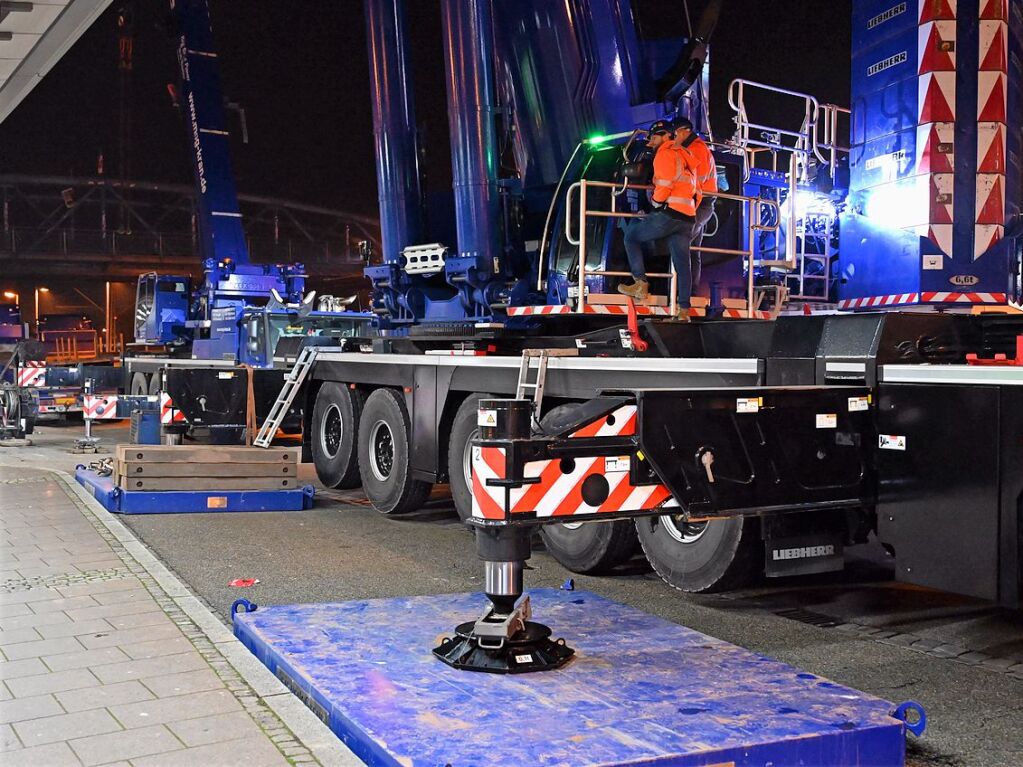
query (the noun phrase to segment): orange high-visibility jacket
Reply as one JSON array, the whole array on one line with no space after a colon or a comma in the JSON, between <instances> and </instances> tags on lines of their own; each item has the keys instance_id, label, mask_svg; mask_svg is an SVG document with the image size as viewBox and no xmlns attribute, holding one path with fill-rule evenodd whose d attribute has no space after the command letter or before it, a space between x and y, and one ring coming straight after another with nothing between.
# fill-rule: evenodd
<instances>
[{"instance_id":1,"label":"orange high-visibility jacket","mask_svg":"<svg viewBox=\"0 0 1023 767\"><path fill-rule=\"evenodd\" d=\"M697 159L691 151L669 142L664 142L658 149L654 156L653 171L654 190L652 198L655 202L666 203L671 209L688 216L695 216L699 191L697 183Z\"/></svg>"},{"instance_id":2,"label":"orange high-visibility jacket","mask_svg":"<svg viewBox=\"0 0 1023 767\"><path fill-rule=\"evenodd\" d=\"M686 147L697 161L696 176L696 181L700 193L699 198L706 194L712 194L717 193L718 187L716 163L711 151L704 141L698 136ZM700 198L696 201L699 205Z\"/></svg>"}]
</instances>

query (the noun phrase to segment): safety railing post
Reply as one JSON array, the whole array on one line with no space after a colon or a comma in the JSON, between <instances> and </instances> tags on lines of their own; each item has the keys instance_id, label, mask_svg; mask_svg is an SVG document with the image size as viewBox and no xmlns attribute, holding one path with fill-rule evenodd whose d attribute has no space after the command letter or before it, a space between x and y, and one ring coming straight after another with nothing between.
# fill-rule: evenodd
<instances>
[{"instance_id":1,"label":"safety railing post","mask_svg":"<svg viewBox=\"0 0 1023 767\"><path fill-rule=\"evenodd\" d=\"M798 188L797 169L798 161L794 152L790 159L788 213L788 234L786 238L786 261L790 270L797 266L797 242L799 238L797 230L797 202Z\"/></svg>"},{"instance_id":2,"label":"safety railing post","mask_svg":"<svg viewBox=\"0 0 1023 767\"><path fill-rule=\"evenodd\" d=\"M760 220L761 212L761 205L759 200L751 200L749 207L749 243L747 263L747 318L753 318L754 273L755 234L757 230L755 222Z\"/></svg>"},{"instance_id":3,"label":"safety railing post","mask_svg":"<svg viewBox=\"0 0 1023 767\"><path fill-rule=\"evenodd\" d=\"M579 247L577 311L579 313L585 313L586 277L586 260L587 246L586 225L587 205L588 201L587 194L587 181L583 179L580 183L579 196L579 231L578 235Z\"/></svg>"}]
</instances>

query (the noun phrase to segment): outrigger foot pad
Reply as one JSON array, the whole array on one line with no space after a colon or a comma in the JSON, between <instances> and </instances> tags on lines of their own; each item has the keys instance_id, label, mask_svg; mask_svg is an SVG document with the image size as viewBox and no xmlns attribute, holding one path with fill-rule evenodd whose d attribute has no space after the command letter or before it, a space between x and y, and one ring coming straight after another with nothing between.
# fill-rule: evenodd
<instances>
[{"instance_id":1,"label":"outrigger foot pad","mask_svg":"<svg viewBox=\"0 0 1023 767\"><path fill-rule=\"evenodd\" d=\"M432 651L440 660L457 669L499 674L516 674L557 669L564 665L574 654L574 650L566 645L564 639L551 640L551 629L542 624L529 621L515 635L498 643L473 634L476 623L467 621L456 628L456 636L446 638Z\"/></svg>"}]
</instances>

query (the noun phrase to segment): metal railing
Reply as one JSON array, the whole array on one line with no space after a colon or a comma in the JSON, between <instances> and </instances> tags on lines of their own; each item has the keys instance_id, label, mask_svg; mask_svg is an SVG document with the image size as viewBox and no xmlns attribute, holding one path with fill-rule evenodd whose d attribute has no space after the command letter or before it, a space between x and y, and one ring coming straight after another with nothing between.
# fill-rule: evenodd
<instances>
[{"instance_id":1,"label":"metal railing","mask_svg":"<svg viewBox=\"0 0 1023 767\"><path fill-rule=\"evenodd\" d=\"M812 95L738 78L729 84L728 101L735 114L736 131L732 144L744 152L748 167L757 167L757 160L766 153L770 158L772 171L779 171L778 154L788 154L788 189L786 197L786 221L785 258L759 262L763 266L800 272L800 286L805 269L804 260L815 255L805 253L806 236L805 223L798 218L797 209L799 183L808 181L808 173L812 159L825 164L834 178L840 154L849 154L851 148L840 143L840 118L850 115L850 110L833 104L822 104ZM802 121L798 129L755 122L750 119L746 99L750 91L795 99L800 102L803 110Z\"/></svg>"},{"instance_id":2,"label":"metal railing","mask_svg":"<svg viewBox=\"0 0 1023 767\"><path fill-rule=\"evenodd\" d=\"M629 190L652 191L653 185L620 184L582 179L569 187L566 193L565 234L567 241L578 248L578 291L576 312L583 313L586 307L586 276L591 275L595 276L628 277L631 273L625 272L586 268L587 244L586 223L587 217L604 218L641 218L646 214L617 210L617 198ZM747 317L753 318L755 309L755 268L765 266L772 266L777 262L756 260L754 245L757 232L771 232L777 234L779 229L780 209L776 201L768 199L719 192L703 196L733 201L747 206L748 237L749 247L745 249L734 249L703 246L691 248L701 253L739 256L745 258L747 270ZM611 189L611 207L609 211L589 210L588 205L588 191L592 188ZM677 277L673 264L668 273L652 273L647 276L670 279L669 311L673 316L677 310ZM578 196L578 236L572 237L571 224L573 216L573 192ZM762 207L773 208L777 214L772 217L774 224L763 224Z\"/></svg>"},{"instance_id":3,"label":"metal railing","mask_svg":"<svg viewBox=\"0 0 1023 767\"><path fill-rule=\"evenodd\" d=\"M814 154L820 162L827 162L832 177L834 177L839 154L849 155L851 147L839 143L841 131L839 125L840 115L851 116L851 110L831 104L819 105L823 117L816 122L816 128L813 135L813 146ZM845 134L849 133L847 128Z\"/></svg>"}]
</instances>

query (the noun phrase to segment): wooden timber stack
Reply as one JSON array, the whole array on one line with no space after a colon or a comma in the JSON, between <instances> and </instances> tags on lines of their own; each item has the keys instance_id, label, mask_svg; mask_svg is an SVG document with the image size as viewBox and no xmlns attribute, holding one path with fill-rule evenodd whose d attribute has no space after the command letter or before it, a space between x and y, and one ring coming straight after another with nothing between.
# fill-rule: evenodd
<instances>
[{"instance_id":1,"label":"wooden timber stack","mask_svg":"<svg viewBox=\"0 0 1023 767\"><path fill-rule=\"evenodd\" d=\"M181 445L116 445L114 472L119 487L132 491L224 491L247 490L290 490L299 487L298 470L300 450L296 448L263 448L231 446Z\"/></svg>"}]
</instances>

